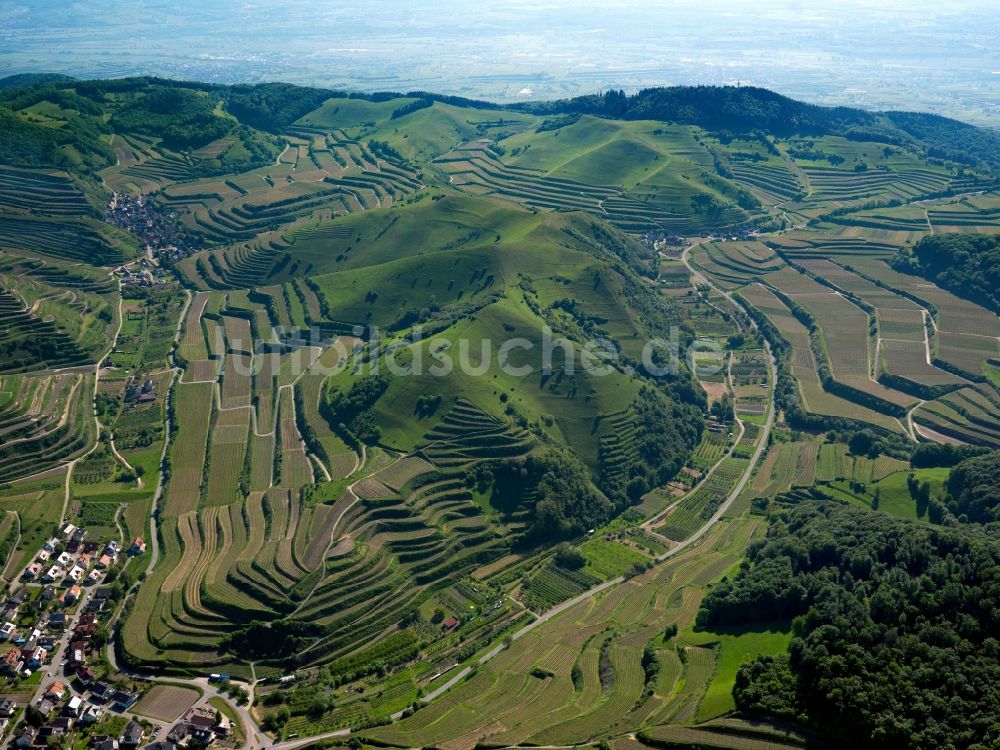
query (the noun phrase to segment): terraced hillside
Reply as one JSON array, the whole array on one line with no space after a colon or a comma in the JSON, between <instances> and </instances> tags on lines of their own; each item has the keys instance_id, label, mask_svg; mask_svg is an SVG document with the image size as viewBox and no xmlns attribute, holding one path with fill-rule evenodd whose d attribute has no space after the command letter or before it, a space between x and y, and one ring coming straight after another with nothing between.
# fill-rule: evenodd
<instances>
[{"instance_id":1,"label":"terraced hillside","mask_svg":"<svg viewBox=\"0 0 1000 750\"><path fill-rule=\"evenodd\" d=\"M838 217L839 229L826 225L768 236L756 267L748 266L736 245L705 243L691 249L690 261L723 289L734 291L768 319L792 354L789 364L804 412L825 417L844 417L896 431L901 424L913 439L959 435L942 419L954 392L967 390L974 384L986 394L987 404L996 397L995 385L987 377L1000 350L1000 321L991 311L951 294L925 279L895 270L895 260L908 252L905 244L932 231L925 215L923 228L870 228L865 217L853 226L854 212ZM963 433L970 442L990 444L990 437L972 432ZM928 420L947 428L935 434ZM951 411L952 423L968 421ZM984 208L989 200L976 198Z\"/></svg>"},{"instance_id":2,"label":"terraced hillside","mask_svg":"<svg viewBox=\"0 0 1000 750\"><path fill-rule=\"evenodd\" d=\"M445 740L454 747L469 748L482 741L506 745L527 743L552 744L578 743L648 724L691 721L697 716L713 713L700 697L715 679L725 684L729 649L738 652L740 645L720 642L710 635L684 635L675 641L663 637L664 622L677 623L682 630L692 621L705 586L736 559L729 551L754 533L754 523L730 521L694 549L610 591L586 598L521 638L452 691L394 726L367 731L375 740L408 745ZM653 679L644 667L644 650L658 654L659 670ZM778 636L770 648L786 640Z\"/></svg>"},{"instance_id":3,"label":"terraced hillside","mask_svg":"<svg viewBox=\"0 0 1000 750\"><path fill-rule=\"evenodd\" d=\"M918 429L929 428L925 434L932 439L941 435L963 442L994 447L1000 445L1000 433L996 430L1000 413L1000 392L990 384L980 384L957 390L920 405L914 412L913 417Z\"/></svg>"},{"instance_id":4,"label":"terraced hillside","mask_svg":"<svg viewBox=\"0 0 1000 750\"><path fill-rule=\"evenodd\" d=\"M602 217L620 228L628 231L681 230L688 226L683 216L667 212L635 200L612 187L591 186L575 181L555 178L536 171L504 165L490 150L487 142L470 142L437 159L436 163L449 175L450 182L480 195L495 195L516 200L530 206L548 209L583 210Z\"/></svg>"},{"instance_id":5,"label":"terraced hillside","mask_svg":"<svg viewBox=\"0 0 1000 750\"><path fill-rule=\"evenodd\" d=\"M71 262L83 262L98 266L112 266L134 257L136 245L135 240L106 224L85 220L59 221L0 214L0 248L29 253L46 258Z\"/></svg>"},{"instance_id":6,"label":"terraced hillside","mask_svg":"<svg viewBox=\"0 0 1000 750\"><path fill-rule=\"evenodd\" d=\"M266 329L370 321L356 312L371 303L336 291L347 284L371 299L374 278L384 278L377 322L405 314L414 301L405 266L442 269L455 297L441 296L428 324L438 329L435 340L398 340L394 360L437 358L448 339L458 356L466 343L519 335L534 338L547 319L575 338L582 320L559 304L569 289L603 318L602 329L629 347L669 319L640 319L639 311L668 316L668 309L590 235L595 227L582 218L556 218L477 199L449 196L382 213L371 211L348 219L358 234L377 237L342 262L349 269L244 292L201 292L193 297L180 335L178 353L187 367L175 389L177 432L170 452L171 474L163 509L168 542L153 574L168 597L151 591L124 628L124 649L132 659L165 663L176 669L199 662L245 673L247 660L278 667L290 654L261 649L253 623L263 617L303 623L296 653L304 664L347 659L361 644L386 638L406 612L436 596L439 588L509 555L518 539L536 531L530 505L538 498L529 485L517 499L485 496L469 484L469 472L498 472L541 449L540 437L568 448L616 498L641 462L642 421L649 418L637 378L618 371L597 378L581 370L580 358L554 360L551 377L537 354L531 354L530 375L485 362L488 372L419 373L380 381L364 368L364 341L358 338L286 339L286 348L276 348ZM377 440L362 432L351 400L374 381L381 392L366 405L380 433ZM289 251L303 261L330 241L321 228L297 232ZM454 219L456 208L482 224L513 235L500 244ZM542 259L525 263L524 246L562 259L563 275L554 283ZM679 469L684 442L698 438L692 424L690 435L678 429L675 461L656 469L668 474ZM413 246L414 257L401 260L393 249L422 234L443 244ZM641 249L622 235L607 235L630 260ZM632 441L612 447L604 437L631 431ZM224 621L239 626L234 636L220 641ZM694 415L675 404L678 420ZM588 428L597 413L607 424ZM519 286L523 278L535 278L538 285ZM670 401L646 396L668 410Z\"/></svg>"},{"instance_id":7,"label":"terraced hillside","mask_svg":"<svg viewBox=\"0 0 1000 750\"><path fill-rule=\"evenodd\" d=\"M158 200L165 208L177 210L190 230L206 237L213 244L251 240L262 232L273 230L303 218L321 219L372 208L387 207L422 186L415 170L403 162L379 158L368 147L337 132L331 133L300 128L295 130L292 143L300 141L303 134L311 136L303 145L304 157L293 163L279 162L275 165L232 176L224 180L210 179L168 186L158 194Z\"/></svg>"},{"instance_id":8,"label":"terraced hillside","mask_svg":"<svg viewBox=\"0 0 1000 750\"><path fill-rule=\"evenodd\" d=\"M67 216L94 215L96 211L83 192L74 184L70 175L64 172L55 172L28 170L9 168L0 168L0 209L13 212L21 212L51 216Z\"/></svg>"},{"instance_id":9,"label":"terraced hillside","mask_svg":"<svg viewBox=\"0 0 1000 750\"><path fill-rule=\"evenodd\" d=\"M0 395L2 399L0 410L0 476L11 481L43 472L78 457L93 444L94 428L92 417L93 377L81 374L62 374L45 376L0 375Z\"/></svg>"},{"instance_id":10,"label":"terraced hillside","mask_svg":"<svg viewBox=\"0 0 1000 750\"><path fill-rule=\"evenodd\" d=\"M139 612L126 625L126 651L135 658L149 659L158 653L174 666L223 664L242 673L247 670L219 648L229 644L237 656L255 657L249 632L227 640L226 635L268 615L302 622L311 635L298 652L299 663L322 662L349 653L360 644L388 635L404 613L442 583L503 555L510 548L502 528L485 517L464 482L467 468L495 456L513 457L533 449L529 436L467 405L458 405L426 436L426 449L406 458L392 457L386 467L352 482L335 501L316 505L301 502L299 493L275 487L264 492L250 492L245 501L225 502L195 511L168 504L164 557L157 569L162 593L151 592L149 613ZM289 656L281 652L255 654L264 662ZM512 532L524 524L515 511L507 524ZM282 430L282 445L287 447L287 434ZM282 477L289 472L283 461Z\"/></svg>"},{"instance_id":11,"label":"terraced hillside","mask_svg":"<svg viewBox=\"0 0 1000 750\"><path fill-rule=\"evenodd\" d=\"M0 256L0 313L7 325L0 334L0 349L3 353L0 371L13 372L86 366L95 363L106 351L109 339L116 326L117 287L103 272L93 267L69 265L3 252Z\"/></svg>"},{"instance_id":12,"label":"terraced hillside","mask_svg":"<svg viewBox=\"0 0 1000 750\"><path fill-rule=\"evenodd\" d=\"M46 319L38 316L10 289L0 287L0 318L4 326L0 341L0 351L3 355L2 369L6 372L23 372L38 369L71 367L85 365L93 361L88 354L80 349L75 341Z\"/></svg>"}]
</instances>

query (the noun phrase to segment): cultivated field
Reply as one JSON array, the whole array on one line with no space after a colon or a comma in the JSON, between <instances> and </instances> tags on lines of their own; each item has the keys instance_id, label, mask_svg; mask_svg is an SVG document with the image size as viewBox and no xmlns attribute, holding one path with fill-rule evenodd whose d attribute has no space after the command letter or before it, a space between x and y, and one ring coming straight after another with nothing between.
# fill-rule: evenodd
<instances>
[{"instance_id":1,"label":"cultivated field","mask_svg":"<svg viewBox=\"0 0 1000 750\"><path fill-rule=\"evenodd\" d=\"M933 515L910 487L907 445L928 440L1000 447L1000 318L985 307L901 270L914 243L933 233L1000 230L1000 199L984 168L950 161L932 133L793 133L680 124L701 114L685 111L673 122L607 116L597 96L591 113L495 108L433 96L330 96L309 88L176 86L188 105L162 124L124 127L167 83L117 79L77 110L46 100L10 113L20 127L75 138L32 166L0 165L0 560L9 583L60 523L83 525L94 538L146 539L146 553L122 556L115 570L126 605L109 631L124 667L178 679L152 688L133 711L171 723L199 698L179 681L217 671L255 683L257 718L271 727L266 743L348 728L366 744L440 748L604 746L632 750L661 746L802 747L807 738L733 716L736 676L747 659L788 652L793 630L788 622L751 630L694 628L707 590L737 572L747 550L763 539L767 514L802 504L839 501L928 525ZM701 346L691 357L660 350L652 360L680 368L665 376L640 371L648 342ZM139 224L116 219L111 193L144 196ZM602 375L584 367L585 342L607 343L612 364ZM943 469L914 469L938 499L946 493ZM873 431L872 450L855 456L845 444L863 428ZM82 97L87 85L53 82L58 98Z\"/></svg>"},{"instance_id":2,"label":"cultivated field","mask_svg":"<svg viewBox=\"0 0 1000 750\"><path fill-rule=\"evenodd\" d=\"M192 689L170 685L154 685L134 708L135 713L165 722L171 722L177 719L198 699L199 695L197 691Z\"/></svg>"}]
</instances>

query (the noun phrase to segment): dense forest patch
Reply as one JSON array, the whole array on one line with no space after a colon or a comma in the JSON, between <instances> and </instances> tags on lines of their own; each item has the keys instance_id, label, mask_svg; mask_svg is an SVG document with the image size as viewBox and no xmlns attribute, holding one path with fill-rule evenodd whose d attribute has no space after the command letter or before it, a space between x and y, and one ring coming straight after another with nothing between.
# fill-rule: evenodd
<instances>
[{"instance_id":1,"label":"dense forest patch","mask_svg":"<svg viewBox=\"0 0 1000 750\"><path fill-rule=\"evenodd\" d=\"M793 619L794 637L787 656L759 658L740 669L733 695L740 710L810 725L859 748L975 748L991 746L1000 731L1000 542L976 528L926 528L853 507L827 504L805 506L774 516L765 540L751 548L741 573L708 593L697 619L704 626L749 624L779 617Z\"/></svg>"},{"instance_id":2,"label":"dense forest patch","mask_svg":"<svg viewBox=\"0 0 1000 750\"><path fill-rule=\"evenodd\" d=\"M932 235L923 238L914 247L912 256L901 255L894 264L901 270L918 273L931 279L944 288L982 303L996 311L1000 311L1000 235L976 234L961 233Z\"/></svg>"}]
</instances>

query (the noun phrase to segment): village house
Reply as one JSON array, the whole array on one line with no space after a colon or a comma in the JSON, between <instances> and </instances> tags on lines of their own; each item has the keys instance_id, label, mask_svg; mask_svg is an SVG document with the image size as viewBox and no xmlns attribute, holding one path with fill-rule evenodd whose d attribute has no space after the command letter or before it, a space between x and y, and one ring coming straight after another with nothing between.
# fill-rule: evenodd
<instances>
[{"instance_id":1,"label":"village house","mask_svg":"<svg viewBox=\"0 0 1000 750\"><path fill-rule=\"evenodd\" d=\"M16 649L11 649L4 654L0 659L0 671L7 674L18 674L21 670L23 666L23 661L20 650Z\"/></svg>"},{"instance_id":2,"label":"village house","mask_svg":"<svg viewBox=\"0 0 1000 750\"><path fill-rule=\"evenodd\" d=\"M42 666L47 656L46 650L38 646L30 651L30 656L25 659L26 666L30 669L35 670Z\"/></svg>"},{"instance_id":3,"label":"village house","mask_svg":"<svg viewBox=\"0 0 1000 750\"><path fill-rule=\"evenodd\" d=\"M14 637L16 633L15 625L11 622L5 622L0 628L0 641L5 641Z\"/></svg>"},{"instance_id":4,"label":"village house","mask_svg":"<svg viewBox=\"0 0 1000 750\"><path fill-rule=\"evenodd\" d=\"M89 685L95 678L95 676L91 669L85 666L77 666L76 673L81 684L85 686Z\"/></svg>"},{"instance_id":5,"label":"village house","mask_svg":"<svg viewBox=\"0 0 1000 750\"><path fill-rule=\"evenodd\" d=\"M104 682L95 682L90 687L91 699L101 703L105 702L112 693L112 689Z\"/></svg>"},{"instance_id":6,"label":"village house","mask_svg":"<svg viewBox=\"0 0 1000 750\"><path fill-rule=\"evenodd\" d=\"M136 747L141 744L144 734L144 730L141 725L134 721L129 721L124 730L120 740L120 745L126 747Z\"/></svg>"},{"instance_id":7,"label":"village house","mask_svg":"<svg viewBox=\"0 0 1000 750\"><path fill-rule=\"evenodd\" d=\"M207 744L214 739L214 721L210 718L199 716L195 716L192 720L188 722L188 730L190 735L196 740L202 743Z\"/></svg>"},{"instance_id":8,"label":"village house","mask_svg":"<svg viewBox=\"0 0 1000 750\"><path fill-rule=\"evenodd\" d=\"M59 745L62 737L66 734L66 728L62 726L58 726L51 724L42 727L39 731L38 736L36 740L36 744L42 746Z\"/></svg>"},{"instance_id":9,"label":"village house","mask_svg":"<svg viewBox=\"0 0 1000 750\"><path fill-rule=\"evenodd\" d=\"M68 589L64 595L63 600L65 604L69 605L75 602L79 599L81 593L81 589L79 585L75 584Z\"/></svg>"},{"instance_id":10,"label":"village house","mask_svg":"<svg viewBox=\"0 0 1000 750\"><path fill-rule=\"evenodd\" d=\"M213 712L199 708L191 708L184 715L181 721L173 727L168 737L169 741L176 742L189 737L201 743L208 744L218 737L223 738L229 735L230 723L224 716L221 721L217 721Z\"/></svg>"},{"instance_id":11,"label":"village house","mask_svg":"<svg viewBox=\"0 0 1000 750\"><path fill-rule=\"evenodd\" d=\"M102 708L89 704L85 704L85 707L78 720L78 723L88 725L97 723L103 718L104 712Z\"/></svg>"},{"instance_id":12,"label":"village house","mask_svg":"<svg viewBox=\"0 0 1000 750\"><path fill-rule=\"evenodd\" d=\"M16 740L15 744L19 747L23 748L32 746L39 734L39 730L32 726L26 726Z\"/></svg>"},{"instance_id":13,"label":"village house","mask_svg":"<svg viewBox=\"0 0 1000 750\"><path fill-rule=\"evenodd\" d=\"M223 714L220 713L218 721L215 723L214 730L217 738L222 739L226 739L231 733L231 720Z\"/></svg>"},{"instance_id":14,"label":"village house","mask_svg":"<svg viewBox=\"0 0 1000 750\"><path fill-rule=\"evenodd\" d=\"M138 693L134 692L119 690L115 690L112 694L110 699L114 704L116 709L120 711L125 711L137 702L140 696Z\"/></svg>"},{"instance_id":15,"label":"village house","mask_svg":"<svg viewBox=\"0 0 1000 750\"><path fill-rule=\"evenodd\" d=\"M167 736L168 741L172 743L177 744L184 742L187 738L189 733L189 725L184 721L173 726Z\"/></svg>"},{"instance_id":16,"label":"village house","mask_svg":"<svg viewBox=\"0 0 1000 750\"><path fill-rule=\"evenodd\" d=\"M83 706L83 699L79 696L73 695L65 705L62 712L63 716L75 718L79 716Z\"/></svg>"},{"instance_id":17,"label":"village house","mask_svg":"<svg viewBox=\"0 0 1000 750\"><path fill-rule=\"evenodd\" d=\"M51 684L45 694L46 697L56 700L60 700L64 697L66 689L64 683L59 681L57 681Z\"/></svg>"},{"instance_id":18,"label":"village house","mask_svg":"<svg viewBox=\"0 0 1000 750\"><path fill-rule=\"evenodd\" d=\"M73 716L64 715L52 719L48 726L54 729L60 730L60 734L64 734L69 732L75 724L75 717Z\"/></svg>"}]
</instances>

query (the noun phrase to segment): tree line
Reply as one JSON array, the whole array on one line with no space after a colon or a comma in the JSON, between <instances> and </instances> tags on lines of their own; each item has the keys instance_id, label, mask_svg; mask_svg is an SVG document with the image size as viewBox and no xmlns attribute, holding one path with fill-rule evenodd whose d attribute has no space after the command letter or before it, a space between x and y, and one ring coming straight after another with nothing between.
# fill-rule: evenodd
<instances>
[{"instance_id":1,"label":"tree line","mask_svg":"<svg viewBox=\"0 0 1000 750\"><path fill-rule=\"evenodd\" d=\"M1000 235L961 233L951 233L925 236L914 246L912 254L901 253L894 259L893 266L900 271L917 274L930 279L940 286L962 296L980 303L1000 314Z\"/></svg>"},{"instance_id":2,"label":"tree line","mask_svg":"<svg viewBox=\"0 0 1000 750\"><path fill-rule=\"evenodd\" d=\"M811 503L773 515L766 538L752 545L738 575L710 590L696 618L700 626L748 627L777 619L791 621L793 637L787 654L759 658L740 668L733 694L740 712L797 723L848 746L885 749L992 748L1000 734L1000 546L994 529L973 525L951 528L929 527L851 506L834 503Z\"/></svg>"}]
</instances>

